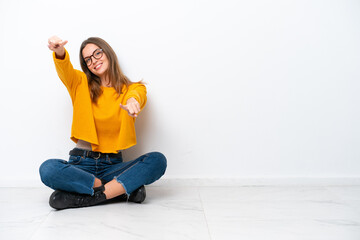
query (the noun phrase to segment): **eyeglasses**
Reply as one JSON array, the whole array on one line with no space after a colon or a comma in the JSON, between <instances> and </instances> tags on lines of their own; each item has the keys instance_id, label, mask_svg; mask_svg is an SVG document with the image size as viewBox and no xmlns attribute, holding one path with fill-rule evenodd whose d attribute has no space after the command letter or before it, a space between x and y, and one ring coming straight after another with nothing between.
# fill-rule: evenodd
<instances>
[{"instance_id":1,"label":"eyeglasses","mask_svg":"<svg viewBox=\"0 0 360 240\"><path fill-rule=\"evenodd\" d=\"M96 49L93 53L93 54L89 56L84 58L84 60L88 67L89 66L92 64L92 58L90 57L94 57L96 59L100 59L103 55L103 50L101 49Z\"/></svg>"}]
</instances>

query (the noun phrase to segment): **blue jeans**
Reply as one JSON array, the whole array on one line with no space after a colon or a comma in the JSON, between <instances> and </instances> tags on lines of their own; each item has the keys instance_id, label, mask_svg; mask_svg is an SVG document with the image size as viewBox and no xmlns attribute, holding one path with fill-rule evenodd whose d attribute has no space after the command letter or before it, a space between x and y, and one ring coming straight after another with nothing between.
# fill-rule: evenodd
<instances>
[{"instance_id":1,"label":"blue jeans","mask_svg":"<svg viewBox=\"0 0 360 240\"><path fill-rule=\"evenodd\" d=\"M100 179L104 182L108 182L115 179L122 184L125 190L128 195L141 186L151 184L160 178L165 172L167 166L167 162L165 156L158 152L152 152L141 156L133 161L123 162L121 155L115 158L107 155L98 159L87 157L70 155L69 161L58 159L50 159L41 164L39 171L41 179L44 184L52 189L93 195L94 191L93 189L95 177Z\"/></svg>"}]
</instances>

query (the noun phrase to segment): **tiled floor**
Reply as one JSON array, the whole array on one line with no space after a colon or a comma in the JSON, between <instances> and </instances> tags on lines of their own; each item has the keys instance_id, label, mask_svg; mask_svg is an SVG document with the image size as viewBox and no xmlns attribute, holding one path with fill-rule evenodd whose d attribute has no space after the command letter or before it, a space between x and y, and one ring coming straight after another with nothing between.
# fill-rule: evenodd
<instances>
[{"instance_id":1,"label":"tiled floor","mask_svg":"<svg viewBox=\"0 0 360 240\"><path fill-rule=\"evenodd\" d=\"M177 187L149 186L147 190L148 196L144 204L124 203L116 203L86 208L57 211L50 208L47 202L52 190L45 188L0 188L0 240L22 239L43 240L72 239L76 240L123 239L129 240L136 239L170 240L177 239L187 239L236 240L240 239L251 240L257 239L273 240L360 240L360 186L353 186L293 187L289 186L269 187Z\"/></svg>"}]
</instances>

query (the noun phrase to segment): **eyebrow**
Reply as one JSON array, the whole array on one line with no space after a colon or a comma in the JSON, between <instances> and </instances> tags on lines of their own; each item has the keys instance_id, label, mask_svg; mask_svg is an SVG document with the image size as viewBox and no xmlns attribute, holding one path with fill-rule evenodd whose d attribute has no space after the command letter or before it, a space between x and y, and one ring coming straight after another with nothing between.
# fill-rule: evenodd
<instances>
[{"instance_id":1,"label":"eyebrow","mask_svg":"<svg viewBox=\"0 0 360 240\"><path fill-rule=\"evenodd\" d=\"M94 50L90 56L83 57L83 59L84 59L88 58L94 54L96 50L100 50L102 48L98 48Z\"/></svg>"},{"instance_id":2,"label":"eyebrow","mask_svg":"<svg viewBox=\"0 0 360 240\"><path fill-rule=\"evenodd\" d=\"M91 55L89 56L83 57L85 59L90 57L91 56L93 56Z\"/></svg>"}]
</instances>

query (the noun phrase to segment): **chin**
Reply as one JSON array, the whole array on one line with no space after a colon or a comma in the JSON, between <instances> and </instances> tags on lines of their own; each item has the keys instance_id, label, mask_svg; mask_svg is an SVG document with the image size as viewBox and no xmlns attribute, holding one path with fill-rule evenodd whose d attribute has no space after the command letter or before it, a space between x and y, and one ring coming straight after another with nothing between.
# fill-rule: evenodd
<instances>
[{"instance_id":1,"label":"chin","mask_svg":"<svg viewBox=\"0 0 360 240\"><path fill-rule=\"evenodd\" d=\"M105 73L106 72L101 72L103 71L99 72L91 71L92 73L98 77L100 77L104 75Z\"/></svg>"},{"instance_id":2,"label":"chin","mask_svg":"<svg viewBox=\"0 0 360 240\"><path fill-rule=\"evenodd\" d=\"M107 71L103 69L102 69L99 71L95 73L100 76L101 75L107 74L106 73Z\"/></svg>"}]
</instances>

